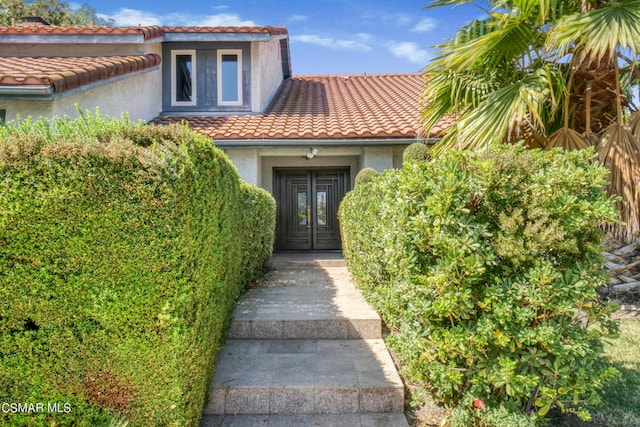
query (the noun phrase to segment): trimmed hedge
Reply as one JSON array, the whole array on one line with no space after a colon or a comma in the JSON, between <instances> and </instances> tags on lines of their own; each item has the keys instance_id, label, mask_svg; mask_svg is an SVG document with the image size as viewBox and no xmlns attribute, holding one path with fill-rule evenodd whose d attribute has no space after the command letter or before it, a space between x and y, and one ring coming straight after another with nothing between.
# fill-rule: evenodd
<instances>
[{"instance_id":1,"label":"trimmed hedge","mask_svg":"<svg viewBox=\"0 0 640 427\"><path fill-rule=\"evenodd\" d=\"M244 284L260 277L263 273L263 268L265 260L270 257L274 245L276 213L276 203L273 197L265 190L243 181L241 185L242 196L241 203L242 223L246 229L243 235L242 256L242 263L240 283Z\"/></svg>"},{"instance_id":2,"label":"trimmed hedge","mask_svg":"<svg viewBox=\"0 0 640 427\"><path fill-rule=\"evenodd\" d=\"M428 162L409 162L400 170L390 170L347 194L339 208L345 259L360 288L393 331L388 342L401 360L403 374L415 384L423 384L436 400L454 409L450 424L482 426L533 425L553 407L574 410L588 418L584 405L598 402L598 389L617 372L604 361L601 337L614 332L617 325L608 318L614 307L600 303L595 289L608 280L601 253L602 223L616 220L614 204L603 190L608 171L599 164L590 161L594 154L591 150L575 152L527 150L519 146L501 146L482 152L452 152Z\"/></svg>"},{"instance_id":3,"label":"trimmed hedge","mask_svg":"<svg viewBox=\"0 0 640 427\"><path fill-rule=\"evenodd\" d=\"M380 175L374 168L368 167L360 170L357 174L354 181L356 186L370 182Z\"/></svg>"},{"instance_id":4,"label":"trimmed hedge","mask_svg":"<svg viewBox=\"0 0 640 427\"><path fill-rule=\"evenodd\" d=\"M429 160L430 156L429 152L429 148L426 143L420 142L414 142L405 148L403 152L403 163L419 161L423 162Z\"/></svg>"},{"instance_id":5,"label":"trimmed hedge","mask_svg":"<svg viewBox=\"0 0 640 427\"><path fill-rule=\"evenodd\" d=\"M20 426L105 426L124 419L134 426L195 426L199 421L214 369L214 363L243 282L259 273L273 241L274 200L263 191L241 183L234 166L212 142L182 126L152 127L88 114L79 119L14 123L0 129L0 402L43 404L44 408L30 414L0 411L0 424ZM59 403L62 413L51 412L53 403ZM261 218L249 224L247 218Z\"/></svg>"}]
</instances>

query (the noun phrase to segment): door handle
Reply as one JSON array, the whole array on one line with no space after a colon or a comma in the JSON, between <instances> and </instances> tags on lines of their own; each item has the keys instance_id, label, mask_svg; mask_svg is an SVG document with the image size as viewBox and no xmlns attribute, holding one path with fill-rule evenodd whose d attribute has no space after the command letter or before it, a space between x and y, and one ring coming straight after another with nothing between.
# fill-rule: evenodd
<instances>
[{"instance_id":1,"label":"door handle","mask_svg":"<svg viewBox=\"0 0 640 427\"><path fill-rule=\"evenodd\" d=\"M307 228L311 228L311 206L309 205L307 205L307 212L306 210L307 216Z\"/></svg>"}]
</instances>

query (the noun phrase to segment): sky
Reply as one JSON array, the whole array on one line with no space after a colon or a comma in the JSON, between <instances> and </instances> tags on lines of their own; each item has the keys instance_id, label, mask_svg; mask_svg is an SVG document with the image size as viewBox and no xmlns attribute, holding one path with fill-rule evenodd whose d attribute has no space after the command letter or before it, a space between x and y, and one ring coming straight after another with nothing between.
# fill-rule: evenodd
<instances>
[{"instance_id":1,"label":"sky","mask_svg":"<svg viewBox=\"0 0 640 427\"><path fill-rule=\"evenodd\" d=\"M117 26L157 25L168 26L224 26L269 25L286 26L289 32L293 75L327 74L338 75L351 74L412 73L420 71L434 55L433 46L452 36L461 25L481 16L486 12L472 5L424 10L429 0L324 0L320 1L298 0L224 0L216 1L194 0L183 1L167 0L85 0L101 17L114 19Z\"/></svg>"}]
</instances>

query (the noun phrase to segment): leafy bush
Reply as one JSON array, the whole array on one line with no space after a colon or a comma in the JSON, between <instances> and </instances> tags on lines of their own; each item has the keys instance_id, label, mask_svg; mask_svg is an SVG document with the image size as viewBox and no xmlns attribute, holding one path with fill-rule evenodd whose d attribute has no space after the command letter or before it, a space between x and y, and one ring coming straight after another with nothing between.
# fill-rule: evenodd
<instances>
[{"instance_id":1,"label":"leafy bush","mask_svg":"<svg viewBox=\"0 0 640 427\"><path fill-rule=\"evenodd\" d=\"M599 303L595 289L607 282L601 252L601 223L615 220L614 200L608 200L603 190L607 173L601 165L590 161L594 151L529 151L519 147L495 147L482 153L453 152L427 163L409 162L400 171L387 171L374 181L354 189L345 198L340 209L344 256L360 287L393 331L388 344L401 357L404 376L428 389L437 400L457 409L451 421L462 420L457 425L532 425L530 414L543 417L552 407L575 410L587 418L583 405L598 402L598 388L617 373L604 361L601 336L614 332L616 325L608 318L613 307Z\"/></svg>"},{"instance_id":2,"label":"leafy bush","mask_svg":"<svg viewBox=\"0 0 640 427\"><path fill-rule=\"evenodd\" d=\"M91 426L126 420L132 425L197 426L213 372L215 357L222 344L228 320L239 293L241 278L251 278L270 249L259 246L268 243L273 230L258 231L245 225L247 217L265 218L251 226L272 224L273 201L263 193L242 185L233 166L209 139L196 135L183 126L148 127L125 120L108 120L89 114L75 121L61 120L13 123L0 130L0 366L0 402L44 403L44 410L29 414L0 412L0 424L20 426ZM70 413L50 411L48 403L70 409ZM253 251L251 262L243 260L246 251Z\"/></svg>"},{"instance_id":3,"label":"leafy bush","mask_svg":"<svg viewBox=\"0 0 640 427\"><path fill-rule=\"evenodd\" d=\"M411 144L404 150L403 155L403 163L418 161L424 162L429 159L429 150L428 146L424 143L420 142L416 142Z\"/></svg>"},{"instance_id":4,"label":"leafy bush","mask_svg":"<svg viewBox=\"0 0 640 427\"><path fill-rule=\"evenodd\" d=\"M244 284L261 276L264 263L271 254L275 237L276 203L272 196L265 190L248 183L242 181L241 186L242 195L241 202L242 223L246 229L243 234L242 257L242 269L243 273L240 278L240 283Z\"/></svg>"},{"instance_id":5,"label":"leafy bush","mask_svg":"<svg viewBox=\"0 0 640 427\"><path fill-rule=\"evenodd\" d=\"M368 167L359 171L355 178L355 185L361 185L371 181L376 178L379 174L374 168Z\"/></svg>"}]
</instances>

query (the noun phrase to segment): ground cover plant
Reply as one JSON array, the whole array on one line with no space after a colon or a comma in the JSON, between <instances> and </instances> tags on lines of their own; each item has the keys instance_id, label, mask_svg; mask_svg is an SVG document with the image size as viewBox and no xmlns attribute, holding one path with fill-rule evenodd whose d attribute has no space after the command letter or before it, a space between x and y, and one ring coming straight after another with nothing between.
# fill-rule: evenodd
<instances>
[{"instance_id":1,"label":"ground cover plant","mask_svg":"<svg viewBox=\"0 0 640 427\"><path fill-rule=\"evenodd\" d=\"M152 127L86 114L78 120L27 121L0 128L0 402L44 405L31 413L10 410L0 412L0 424L16 426L95 426L127 421L132 426L197 426L213 372L215 357L222 343L228 320L244 281L254 276L273 245L274 200L262 191L243 183L227 158L212 142L182 126ZM246 217L265 218L247 226Z\"/></svg>"},{"instance_id":2,"label":"ground cover plant","mask_svg":"<svg viewBox=\"0 0 640 427\"><path fill-rule=\"evenodd\" d=\"M621 377L603 387L603 401L601 405L591 409L593 416L592 422L596 425L604 425L608 427L627 427L640 425L640 361L637 356L640 352L640 319L621 320L620 329L620 336L610 340L605 340L605 350L614 365L621 373Z\"/></svg>"},{"instance_id":3,"label":"ground cover plant","mask_svg":"<svg viewBox=\"0 0 640 427\"><path fill-rule=\"evenodd\" d=\"M607 281L600 246L603 235L600 226L616 219L615 201L604 192L607 170L592 159L593 149L574 152L529 150L521 146L493 146L482 152L463 151L449 152L430 162L406 162L401 170L390 170L348 193L340 208L344 256L360 288L391 328L390 345L401 361L402 373L410 382L423 385L437 400L453 409L448 423L453 426L483 426L536 425L553 407L575 412L588 419L587 408L599 401L599 389L619 374L607 362L603 352L602 337L615 332L617 324L608 318L614 307L600 302L595 289Z\"/></svg>"}]
</instances>

